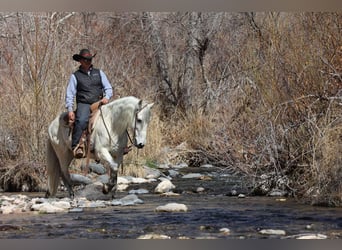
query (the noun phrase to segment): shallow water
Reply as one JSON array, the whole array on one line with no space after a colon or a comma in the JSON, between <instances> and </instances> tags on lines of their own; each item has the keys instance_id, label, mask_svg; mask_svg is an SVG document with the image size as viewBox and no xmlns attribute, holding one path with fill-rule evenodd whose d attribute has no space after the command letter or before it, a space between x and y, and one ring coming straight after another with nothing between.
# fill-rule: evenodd
<instances>
[{"instance_id":1,"label":"shallow water","mask_svg":"<svg viewBox=\"0 0 342 250\"><path fill-rule=\"evenodd\" d=\"M0 215L0 238L15 239L23 238L36 239L61 238L66 239L102 239L106 238L115 239L135 239L142 235L151 234L167 235L173 239L182 238L206 238L235 239L242 238L246 239L269 238L292 238L296 235L303 234L324 234L330 239L342 238L342 208L335 208L315 207L301 204L290 198L282 199L271 197L251 197L241 198L225 195L231 192L232 187L240 192L244 191L240 182L228 182L221 180L207 180L179 179L172 182L177 186L176 190L181 195L173 197L165 197L153 193L137 195L145 203L134 206L113 206L104 208L86 209L82 212L76 213L48 214L35 214L31 213L8 215ZM181 203L188 207L188 212L167 213L155 212L155 208L172 202ZM263 235L258 232L263 229L280 229L285 231L287 235ZM152 191L156 184L145 184L150 186L138 185L130 189L147 188ZM200 186L205 188L206 192L202 193L191 192ZM43 193L30 193L31 197L43 196ZM128 192L120 192L117 198L125 196ZM223 228L229 228L229 233L219 232Z\"/></svg>"}]
</instances>

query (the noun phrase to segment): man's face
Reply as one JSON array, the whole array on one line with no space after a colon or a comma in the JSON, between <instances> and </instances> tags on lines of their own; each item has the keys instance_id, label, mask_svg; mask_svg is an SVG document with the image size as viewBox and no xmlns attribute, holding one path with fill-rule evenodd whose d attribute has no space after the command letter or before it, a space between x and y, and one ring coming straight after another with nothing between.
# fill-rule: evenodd
<instances>
[{"instance_id":1,"label":"man's face","mask_svg":"<svg viewBox=\"0 0 342 250\"><path fill-rule=\"evenodd\" d=\"M93 60L89 59L82 58L79 62L81 63L82 67L89 67L91 65L92 61Z\"/></svg>"}]
</instances>

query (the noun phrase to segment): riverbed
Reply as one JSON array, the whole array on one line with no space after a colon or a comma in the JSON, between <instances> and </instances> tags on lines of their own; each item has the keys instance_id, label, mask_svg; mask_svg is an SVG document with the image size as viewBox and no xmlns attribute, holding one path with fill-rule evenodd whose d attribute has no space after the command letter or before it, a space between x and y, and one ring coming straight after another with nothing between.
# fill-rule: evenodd
<instances>
[{"instance_id":1,"label":"riverbed","mask_svg":"<svg viewBox=\"0 0 342 250\"><path fill-rule=\"evenodd\" d=\"M304 237L311 237L333 239L342 239L342 208L335 208L319 207L301 204L293 198L285 197L271 197L243 195L239 196L229 195L233 187L222 180L206 179L175 179L174 183L177 187L178 196L165 196L151 192L137 195L144 203L131 206L110 206L103 208L88 208L78 212L51 214L40 214L28 212L18 214L0 215L0 239L135 239L140 238L179 239L290 239ZM188 212L155 212L156 207L170 203L185 204L188 208ZM30 193L30 197L43 197L44 193ZM118 192L117 198L124 197L128 191ZM243 193L243 187L235 184L235 190ZM205 192L196 192L196 187L204 187ZM154 185L148 184L152 191ZM62 197L66 193L58 193Z\"/></svg>"}]
</instances>

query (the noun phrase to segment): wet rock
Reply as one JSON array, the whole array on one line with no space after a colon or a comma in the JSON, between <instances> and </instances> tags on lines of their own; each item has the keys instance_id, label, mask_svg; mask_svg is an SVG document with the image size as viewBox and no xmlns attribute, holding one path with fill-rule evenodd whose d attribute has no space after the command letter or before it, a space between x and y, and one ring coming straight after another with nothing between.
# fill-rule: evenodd
<instances>
[{"instance_id":1,"label":"wet rock","mask_svg":"<svg viewBox=\"0 0 342 250\"><path fill-rule=\"evenodd\" d=\"M171 190L170 192L162 193L160 196L166 197L179 196L180 194L172 192Z\"/></svg>"},{"instance_id":2,"label":"wet rock","mask_svg":"<svg viewBox=\"0 0 342 250\"><path fill-rule=\"evenodd\" d=\"M221 233L225 235L229 235L230 233L230 229L226 228L222 228L218 231Z\"/></svg>"},{"instance_id":3,"label":"wet rock","mask_svg":"<svg viewBox=\"0 0 342 250\"><path fill-rule=\"evenodd\" d=\"M169 203L167 204L162 206L158 206L155 210L157 212L187 212L188 210L187 206L183 204L175 203Z\"/></svg>"},{"instance_id":4,"label":"wet rock","mask_svg":"<svg viewBox=\"0 0 342 250\"><path fill-rule=\"evenodd\" d=\"M80 213L84 211L84 209L82 208L71 208L73 209L69 209L69 213Z\"/></svg>"},{"instance_id":5,"label":"wet rock","mask_svg":"<svg viewBox=\"0 0 342 250\"><path fill-rule=\"evenodd\" d=\"M204 164L199 167L203 168L213 168L214 166L210 164Z\"/></svg>"},{"instance_id":6,"label":"wet rock","mask_svg":"<svg viewBox=\"0 0 342 250\"><path fill-rule=\"evenodd\" d=\"M166 235L158 234L147 234L145 235L140 236L136 239L171 239L171 237Z\"/></svg>"},{"instance_id":7,"label":"wet rock","mask_svg":"<svg viewBox=\"0 0 342 250\"><path fill-rule=\"evenodd\" d=\"M187 174L183 176L182 177L182 178L193 179L201 179L199 178L203 177L203 175L198 173L190 173L188 174Z\"/></svg>"},{"instance_id":8,"label":"wet rock","mask_svg":"<svg viewBox=\"0 0 342 250\"><path fill-rule=\"evenodd\" d=\"M38 211L40 213L49 213L47 214L54 213L58 213L67 212L67 209L66 209L59 207L53 205L49 203L42 203L40 204L34 204L31 206L31 210L36 211Z\"/></svg>"},{"instance_id":9,"label":"wet rock","mask_svg":"<svg viewBox=\"0 0 342 250\"><path fill-rule=\"evenodd\" d=\"M294 238L299 239L327 239L328 237L326 235L322 234L305 234L301 235L298 235Z\"/></svg>"},{"instance_id":10,"label":"wet rock","mask_svg":"<svg viewBox=\"0 0 342 250\"><path fill-rule=\"evenodd\" d=\"M277 189L273 189L272 191L267 194L268 196L275 197L282 197L287 195L287 192L282 190Z\"/></svg>"},{"instance_id":11,"label":"wet rock","mask_svg":"<svg viewBox=\"0 0 342 250\"><path fill-rule=\"evenodd\" d=\"M131 205L142 204L143 202L142 200L138 198L135 194L131 194L119 199L114 199L111 203L111 205L116 206L120 205L123 206L127 206Z\"/></svg>"},{"instance_id":12,"label":"wet rock","mask_svg":"<svg viewBox=\"0 0 342 250\"><path fill-rule=\"evenodd\" d=\"M109 175L105 174L98 176L95 181L102 182L100 183L107 184L109 181Z\"/></svg>"},{"instance_id":13,"label":"wet rock","mask_svg":"<svg viewBox=\"0 0 342 250\"><path fill-rule=\"evenodd\" d=\"M159 164L158 167L160 169L169 169L171 166L168 164Z\"/></svg>"},{"instance_id":14,"label":"wet rock","mask_svg":"<svg viewBox=\"0 0 342 250\"><path fill-rule=\"evenodd\" d=\"M101 164L93 162L94 163L89 163L89 169L93 172L97 174L102 175L106 173L106 168Z\"/></svg>"},{"instance_id":15,"label":"wet rock","mask_svg":"<svg viewBox=\"0 0 342 250\"><path fill-rule=\"evenodd\" d=\"M111 198L111 194L103 194L102 189L103 191L103 184L100 182L96 182L85 186L85 188L77 191L75 192L75 196L78 197L83 197L87 199L88 200L107 200Z\"/></svg>"},{"instance_id":16,"label":"wet rock","mask_svg":"<svg viewBox=\"0 0 342 250\"><path fill-rule=\"evenodd\" d=\"M181 163L171 166L176 169L180 169L188 167L188 164L186 163Z\"/></svg>"},{"instance_id":17,"label":"wet rock","mask_svg":"<svg viewBox=\"0 0 342 250\"><path fill-rule=\"evenodd\" d=\"M179 174L179 172L175 170L171 170L173 169L169 170L168 171L169 176L174 177L178 176Z\"/></svg>"},{"instance_id":18,"label":"wet rock","mask_svg":"<svg viewBox=\"0 0 342 250\"><path fill-rule=\"evenodd\" d=\"M175 186L171 181L167 179L163 179L163 181L158 184L154 191L156 192L154 193L163 193L170 192L171 190L175 188Z\"/></svg>"},{"instance_id":19,"label":"wet rock","mask_svg":"<svg viewBox=\"0 0 342 250\"><path fill-rule=\"evenodd\" d=\"M77 185L78 184L82 184L87 185L92 183L92 180L89 178L85 176L78 174L70 174L71 179L73 182L73 183Z\"/></svg>"},{"instance_id":20,"label":"wet rock","mask_svg":"<svg viewBox=\"0 0 342 250\"><path fill-rule=\"evenodd\" d=\"M149 193L149 191L145 189L140 189L136 190L131 190L130 189L129 194L145 194Z\"/></svg>"},{"instance_id":21,"label":"wet rock","mask_svg":"<svg viewBox=\"0 0 342 250\"><path fill-rule=\"evenodd\" d=\"M90 201L88 200L84 202L83 206L79 206L82 208L82 207L85 208L102 208L107 206L107 205L106 201L102 200Z\"/></svg>"},{"instance_id":22,"label":"wet rock","mask_svg":"<svg viewBox=\"0 0 342 250\"><path fill-rule=\"evenodd\" d=\"M150 179L156 179L160 177L161 176L161 172L159 170L150 168L145 166L144 168L145 172L145 178Z\"/></svg>"},{"instance_id":23,"label":"wet rock","mask_svg":"<svg viewBox=\"0 0 342 250\"><path fill-rule=\"evenodd\" d=\"M284 230L274 229L262 229L264 230L260 230L259 233L265 235L286 235L286 232Z\"/></svg>"}]
</instances>

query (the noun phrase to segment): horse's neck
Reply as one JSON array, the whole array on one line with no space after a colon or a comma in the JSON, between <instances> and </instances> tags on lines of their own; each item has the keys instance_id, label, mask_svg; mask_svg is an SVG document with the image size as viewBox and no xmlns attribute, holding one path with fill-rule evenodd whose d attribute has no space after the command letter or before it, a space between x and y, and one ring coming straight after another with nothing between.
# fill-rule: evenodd
<instances>
[{"instance_id":1,"label":"horse's neck","mask_svg":"<svg viewBox=\"0 0 342 250\"><path fill-rule=\"evenodd\" d=\"M116 103L115 102L113 103L107 104L106 109L102 112L104 112L104 117L107 124L108 122L107 126L110 126L112 131L122 132L123 131L127 129L132 123L133 116L134 112L134 105L125 104L124 102L120 102Z\"/></svg>"}]
</instances>

